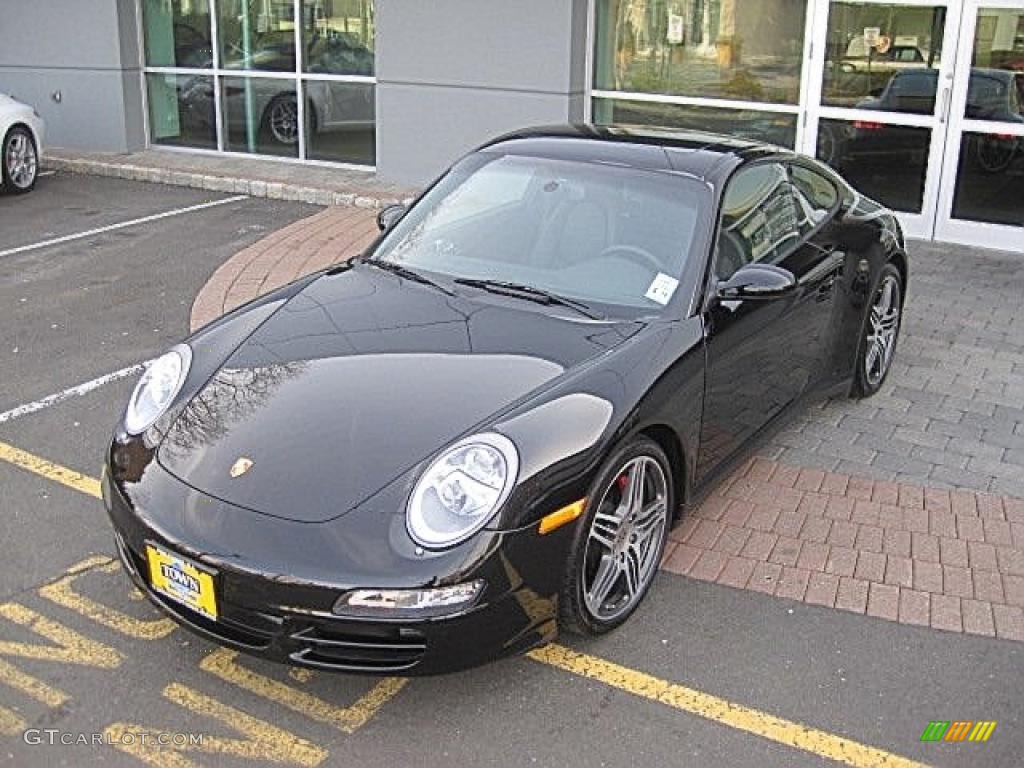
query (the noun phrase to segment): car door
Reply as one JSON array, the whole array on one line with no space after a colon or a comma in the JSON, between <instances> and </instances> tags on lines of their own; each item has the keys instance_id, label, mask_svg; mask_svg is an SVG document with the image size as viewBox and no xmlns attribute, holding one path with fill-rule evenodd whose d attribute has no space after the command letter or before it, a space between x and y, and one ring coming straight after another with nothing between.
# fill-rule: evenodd
<instances>
[{"instance_id":1,"label":"car door","mask_svg":"<svg viewBox=\"0 0 1024 768\"><path fill-rule=\"evenodd\" d=\"M717 243L704 313L706 358L705 401L697 475L700 482L818 379L824 362L841 256L819 242L818 234L838 207L838 193L831 181L818 174L808 179L809 168L781 162L761 162L744 167L731 177L722 199ZM793 274L797 286L784 296L773 298L718 299L717 286L730 279L741 266L757 262L781 267ZM810 187L812 199L802 189Z\"/></svg>"}]
</instances>

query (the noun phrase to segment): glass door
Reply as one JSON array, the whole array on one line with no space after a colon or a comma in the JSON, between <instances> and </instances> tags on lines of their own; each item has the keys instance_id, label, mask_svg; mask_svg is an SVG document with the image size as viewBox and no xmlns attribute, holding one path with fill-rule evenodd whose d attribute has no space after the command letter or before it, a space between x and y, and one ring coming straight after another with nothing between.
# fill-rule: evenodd
<instances>
[{"instance_id":1,"label":"glass door","mask_svg":"<svg viewBox=\"0 0 1024 768\"><path fill-rule=\"evenodd\" d=\"M962 0L892 0L888 2L837 0L816 0L811 71L801 149L834 166L859 190L895 210L908 237L929 238L933 237L947 137L946 124L952 99Z\"/></svg>"},{"instance_id":2,"label":"glass door","mask_svg":"<svg viewBox=\"0 0 1024 768\"><path fill-rule=\"evenodd\" d=\"M961 40L952 92L947 147L942 175L943 179L935 236L940 239L1024 252L1024 0L967 0L964 7Z\"/></svg>"}]
</instances>

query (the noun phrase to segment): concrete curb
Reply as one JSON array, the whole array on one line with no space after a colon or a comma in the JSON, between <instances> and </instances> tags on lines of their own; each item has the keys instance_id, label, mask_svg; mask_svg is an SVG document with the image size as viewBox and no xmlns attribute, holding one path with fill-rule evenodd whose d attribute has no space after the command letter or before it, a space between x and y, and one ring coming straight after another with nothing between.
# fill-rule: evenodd
<instances>
[{"instance_id":1,"label":"concrete curb","mask_svg":"<svg viewBox=\"0 0 1024 768\"><path fill-rule=\"evenodd\" d=\"M321 187L304 186L258 179L195 173L123 163L49 156L44 159L45 166L51 169L79 174L93 175L192 188L231 194L243 194L253 197L303 202L308 204L324 206L342 206L369 209L379 209L390 205L409 202L411 198L378 197L371 194L357 194L353 192L341 192Z\"/></svg>"}]
</instances>

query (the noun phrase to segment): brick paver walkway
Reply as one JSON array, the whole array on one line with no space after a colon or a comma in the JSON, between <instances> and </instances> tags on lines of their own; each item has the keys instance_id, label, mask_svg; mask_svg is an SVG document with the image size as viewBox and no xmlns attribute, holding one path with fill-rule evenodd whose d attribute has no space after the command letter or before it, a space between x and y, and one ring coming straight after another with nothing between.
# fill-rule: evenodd
<instances>
[{"instance_id":1,"label":"brick paver walkway","mask_svg":"<svg viewBox=\"0 0 1024 768\"><path fill-rule=\"evenodd\" d=\"M342 261L360 253L378 233L375 210L354 207L330 206L320 213L297 221L239 252L219 267L197 296L191 312L191 327L195 329L248 301L302 276Z\"/></svg>"},{"instance_id":2,"label":"brick paver walkway","mask_svg":"<svg viewBox=\"0 0 1024 768\"><path fill-rule=\"evenodd\" d=\"M907 317L891 380L878 396L864 401L841 399L805 409L770 439L757 456L719 485L672 533L663 568L694 578L909 624L1024 641L1024 500L1024 436L1024 324L1014 316L1015 296L1024 295L1024 260L995 253L930 244L915 244ZM193 305L193 328L296 277L359 254L377 233L374 210L330 206L322 212L287 227L235 255L216 271Z\"/></svg>"},{"instance_id":3,"label":"brick paver walkway","mask_svg":"<svg viewBox=\"0 0 1024 768\"><path fill-rule=\"evenodd\" d=\"M787 463L872 477L949 488L956 487L995 492L1024 498L1024 312L1020 311L1024 289L1024 259L1020 255L938 243L912 242L910 246L910 278L903 328L887 386L875 397L859 402L841 399L804 411L772 438L765 454Z\"/></svg>"},{"instance_id":4,"label":"brick paver walkway","mask_svg":"<svg viewBox=\"0 0 1024 768\"><path fill-rule=\"evenodd\" d=\"M955 631L1024 641L1024 500L999 495L890 482L779 463L758 456L723 482L671 534L663 568L695 578L896 621Z\"/></svg>"}]
</instances>

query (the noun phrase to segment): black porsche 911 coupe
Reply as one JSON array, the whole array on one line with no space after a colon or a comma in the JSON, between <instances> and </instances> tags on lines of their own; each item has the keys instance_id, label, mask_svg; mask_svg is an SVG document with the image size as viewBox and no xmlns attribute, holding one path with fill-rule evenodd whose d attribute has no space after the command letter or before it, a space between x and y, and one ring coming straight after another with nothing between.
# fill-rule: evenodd
<instances>
[{"instance_id":1,"label":"black porsche 911 coupe","mask_svg":"<svg viewBox=\"0 0 1024 768\"><path fill-rule=\"evenodd\" d=\"M102 489L123 564L140 590L176 621L225 645L282 662L347 672L425 674L456 670L533 648L566 629L593 636L623 624L640 603L654 578L670 527L750 442L793 404L811 394L872 395L890 370L909 269L902 236L893 214L859 194L826 166L783 149L711 136L613 126L526 130L497 140L461 159L409 207L381 211L381 235L360 257L278 289L203 328L150 365L131 396L107 456Z\"/></svg>"}]
</instances>

